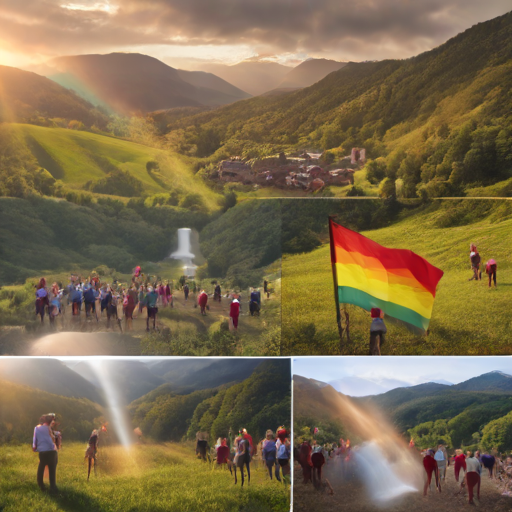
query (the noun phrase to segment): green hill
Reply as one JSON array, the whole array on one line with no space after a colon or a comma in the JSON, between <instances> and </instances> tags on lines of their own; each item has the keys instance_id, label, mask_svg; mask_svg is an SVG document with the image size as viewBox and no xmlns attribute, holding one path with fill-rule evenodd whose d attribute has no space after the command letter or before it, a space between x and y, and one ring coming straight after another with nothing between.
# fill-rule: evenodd
<instances>
[{"instance_id":1,"label":"green hill","mask_svg":"<svg viewBox=\"0 0 512 512\"><path fill-rule=\"evenodd\" d=\"M108 122L108 117L87 101L81 98L73 92L42 76L12 67L0 66L0 90L2 91L0 99L0 122L39 122L44 119L53 118L63 119L68 121L77 120L89 127L95 125L100 128L104 128Z\"/></svg>"},{"instance_id":2,"label":"green hill","mask_svg":"<svg viewBox=\"0 0 512 512\"><path fill-rule=\"evenodd\" d=\"M395 389L383 394L357 398L349 397L335 391L331 386L324 384L319 386L317 382L294 374L294 417L295 425L300 427L317 422L335 422L351 438L360 436L360 432L354 431L351 420L342 404L349 400L366 413L371 412L373 416L383 413L398 434L406 438L413 438L417 448L435 447L441 440L450 450L464 446L486 450L497 449L502 453L512 450L512 393L500 390L492 391L479 391L477 384L474 391L463 391L465 382L455 386L443 386L432 383L423 384L406 388ZM486 388L486 383L495 371L470 380L480 382L482 388Z\"/></svg>"},{"instance_id":3,"label":"green hill","mask_svg":"<svg viewBox=\"0 0 512 512\"><path fill-rule=\"evenodd\" d=\"M386 342L382 348L383 354L431 354L435 355L458 354L509 354L511 349L508 333L511 321L507 312L511 297L512 270L509 251L512 241L512 220L509 202L471 201L446 201L425 206L406 208L390 225L371 231L361 231L364 235L387 247L411 249L445 272L438 286L428 336L413 335L403 327L386 320L388 331ZM339 339L337 328L329 247L327 244L303 254L284 255L282 267L283 319L283 344L288 354L340 354ZM320 241L324 241L328 224L325 203L329 203L332 214L338 214L338 222L349 226L370 224L373 215L369 204L361 212L356 204L350 212L350 203L342 208L332 201L319 202L319 223L323 221L323 229L316 232L315 245ZM351 344L344 344L343 354L367 354L369 349L369 336L370 314L362 309L349 305ZM498 289L488 290L485 272L481 282L467 281L471 276L468 260L470 242L477 243L483 263L493 257L498 263ZM299 227L304 217L304 228L317 223L308 224L306 216L297 215L293 220ZM283 220L283 231L292 236L292 228ZM304 207L305 213L314 216L310 208ZM385 213L374 206L373 213Z\"/></svg>"},{"instance_id":4,"label":"green hill","mask_svg":"<svg viewBox=\"0 0 512 512\"><path fill-rule=\"evenodd\" d=\"M508 95L512 81L512 12L472 27L437 48L409 59L376 62L350 63L310 87L287 95L254 98L212 111L181 119L170 125L171 131L186 143L197 143L204 134L216 134L219 144L210 147L214 159L230 153L253 157L286 149L319 148L330 150L338 157L347 155L352 147L365 147L370 159L384 158L366 166L366 179L375 184L386 178L390 180L383 194L396 193L404 197L426 196L433 197L471 194L470 189L505 181L512 177L510 154L512 146L511 123ZM502 194L511 195L509 186Z\"/></svg>"},{"instance_id":5,"label":"green hill","mask_svg":"<svg viewBox=\"0 0 512 512\"><path fill-rule=\"evenodd\" d=\"M149 194L177 192L181 197L191 193L199 194L203 199L207 209L218 209L218 196L207 187L202 180L195 178L191 168L183 158L175 154L118 138L82 131L71 130L62 128L49 128L31 125L11 125L17 136L23 140L39 165L47 170L56 179L62 180L66 187L76 190L83 190L87 182L100 180L113 171L120 170L126 172L141 183L141 193ZM158 162L158 169L148 171L147 162ZM109 195L128 195L116 194L114 189Z\"/></svg>"},{"instance_id":6,"label":"green hill","mask_svg":"<svg viewBox=\"0 0 512 512\"><path fill-rule=\"evenodd\" d=\"M29 277L34 277L43 272L89 272L98 265L105 265L118 271L129 273L137 262L159 262L169 255L176 237L177 229L186 225L200 230L210 219L210 215L199 212L191 212L181 208L166 205L159 208L148 208L141 204L129 207L120 202L106 199L83 207L66 201L31 197L30 199L0 198L0 213L2 220L0 227L0 284L11 284L23 282Z\"/></svg>"},{"instance_id":7,"label":"green hill","mask_svg":"<svg viewBox=\"0 0 512 512\"><path fill-rule=\"evenodd\" d=\"M195 439L195 433L199 430L208 431L214 439L220 436L227 437L230 427L236 433L240 427L245 427L255 440L263 437L267 428L275 429L280 424L290 425L290 365L288 360L269 360L262 363L242 382L212 389L200 390L187 394L177 394L171 391L168 386L163 386L136 400L129 407L134 427L140 427L145 434L157 440L180 440L184 438ZM231 363L236 366L236 360Z\"/></svg>"},{"instance_id":8,"label":"green hill","mask_svg":"<svg viewBox=\"0 0 512 512\"><path fill-rule=\"evenodd\" d=\"M77 440L83 441L88 439L92 429L99 427L96 419L101 417L103 413L101 407L85 398L72 398L59 395L11 382L0 380L2 391L0 406L0 445L10 443L31 443L34 429L42 415L51 412L55 412L58 429L63 433L63 438L70 441Z\"/></svg>"}]
</instances>

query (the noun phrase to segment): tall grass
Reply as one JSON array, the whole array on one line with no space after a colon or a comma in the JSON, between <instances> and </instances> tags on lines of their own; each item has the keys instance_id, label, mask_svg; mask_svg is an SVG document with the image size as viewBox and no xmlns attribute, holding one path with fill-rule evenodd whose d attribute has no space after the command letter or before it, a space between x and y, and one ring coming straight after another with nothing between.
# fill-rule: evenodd
<instances>
[{"instance_id":1,"label":"tall grass","mask_svg":"<svg viewBox=\"0 0 512 512\"><path fill-rule=\"evenodd\" d=\"M47 511L122 512L159 512L170 511L177 512L234 511L288 512L290 505L288 487L274 480L270 481L259 462L251 464L251 483L243 487L234 485L234 479L226 469L222 470L195 458L193 444L146 444L133 446L129 452L120 446L100 447L96 477L92 473L89 483L84 458L85 445L78 443L64 443L59 455L57 474L58 495L51 495L40 491L36 483L37 457L27 445L0 447L0 509L4 512L43 510Z\"/></svg>"},{"instance_id":2,"label":"tall grass","mask_svg":"<svg viewBox=\"0 0 512 512\"><path fill-rule=\"evenodd\" d=\"M438 286L428 336L418 336L387 319L388 335L381 352L392 355L505 354L512 353L511 321L512 279L511 249L512 245L512 219L495 222L500 219L499 211L480 221L467 225L458 225L448 209L428 209L389 227L362 233L366 236L387 247L411 249L445 272ZM367 354L369 350L369 329L371 320L368 312L354 306L348 305L352 343L344 345L341 351L337 329L331 264L328 244L309 253L283 257L283 339L288 351L293 354ZM472 241L476 243L482 258L482 268L489 257L498 262L498 289L488 289L485 272L481 281L468 281L472 274L469 265L469 245ZM438 227L449 224L453 227Z\"/></svg>"}]
</instances>

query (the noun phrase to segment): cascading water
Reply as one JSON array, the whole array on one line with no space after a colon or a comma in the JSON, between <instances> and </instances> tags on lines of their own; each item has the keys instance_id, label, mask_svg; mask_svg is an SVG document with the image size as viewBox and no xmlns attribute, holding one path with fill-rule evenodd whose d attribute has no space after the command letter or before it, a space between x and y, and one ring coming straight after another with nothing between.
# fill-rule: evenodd
<instances>
[{"instance_id":1,"label":"cascading water","mask_svg":"<svg viewBox=\"0 0 512 512\"><path fill-rule=\"evenodd\" d=\"M389 501L406 493L419 491L418 489L403 481L403 479L397 475L396 469L393 464L389 463L384 454L376 442L366 442L354 452L354 459L359 469L359 476L364 483L368 494L373 501L380 503Z\"/></svg>"},{"instance_id":2,"label":"cascading water","mask_svg":"<svg viewBox=\"0 0 512 512\"><path fill-rule=\"evenodd\" d=\"M181 228L177 230L178 236L178 250L171 253L170 258L175 259L181 260L184 264L184 275L191 277L195 276L196 267L192 261L196 256L191 252L191 243L190 239L191 235L191 229L187 228Z\"/></svg>"},{"instance_id":3,"label":"cascading water","mask_svg":"<svg viewBox=\"0 0 512 512\"><path fill-rule=\"evenodd\" d=\"M120 396L109 374L108 361L97 360L88 362L97 377L106 398L111 417L111 424L116 432L118 439L125 448L129 448L132 443L132 434L126 414L125 404L122 403Z\"/></svg>"}]
</instances>

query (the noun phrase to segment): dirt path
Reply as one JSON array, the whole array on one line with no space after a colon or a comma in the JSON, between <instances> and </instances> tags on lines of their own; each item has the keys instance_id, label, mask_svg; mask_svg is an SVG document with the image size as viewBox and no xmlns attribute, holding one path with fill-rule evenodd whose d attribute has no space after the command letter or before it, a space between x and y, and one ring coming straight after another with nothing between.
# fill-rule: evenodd
<instances>
[{"instance_id":1,"label":"dirt path","mask_svg":"<svg viewBox=\"0 0 512 512\"><path fill-rule=\"evenodd\" d=\"M468 505L467 489L465 489L459 494L459 487L454 478L453 465L447 469L446 480L442 485L442 492L438 493L433 486L427 497L423 497L422 492L407 494L383 507L376 506L369 498L363 485L354 474L349 474L344 480L340 480L336 474L336 467L334 461L330 460L324 467L325 476L333 486L334 494L330 496L328 487L324 484L320 490L316 490L311 483L304 485L301 467L296 464L294 476L294 512L324 512L345 510L352 512L388 511L393 512L416 512L445 511L450 512L475 509L481 509L487 512L503 512L512 510L512 497L502 496L496 481L488 478L487 469L483 473L481 483L480 501L475 500L475 506Z\"/></svg>"}]
</instances>

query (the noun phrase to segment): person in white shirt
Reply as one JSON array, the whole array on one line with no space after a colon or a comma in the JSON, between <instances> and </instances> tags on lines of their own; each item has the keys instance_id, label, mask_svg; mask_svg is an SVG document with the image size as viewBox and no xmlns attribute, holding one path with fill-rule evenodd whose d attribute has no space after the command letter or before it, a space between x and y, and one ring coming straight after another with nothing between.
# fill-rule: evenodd
<instances>
[{"instance_id":1,"label":"person in white shirt","mask_svg":"<svg viewBox=\"0 0 512 512\"><path fill-rule=\"evenodd\" d=\"M440 479L444 481L446 474L446 469L449 462L446 450L442 444L438 444L438 449L435 454L434 459L436 460L439 472Z\"/></svg>"},{"instance_id":2,"label":"person in white shirt","mask_svg":"<svg viewBox=\"0 0 512 512\"><path fill-rule=\"evenodd\" d=\"M58 461L58 454L57 450L59 442L55 434L52 429L55 423L55 414L49 413L41 417L40 424L35 427L32 447L33 451L39 453L39 464L37 474L37 481L38 485L42 491L47 491L43 480L45 467L48 466L50 483L50 493L57 493L58 491L56 484L56 469Z\"/></svg>"},{"instance_id":3,"label":"person in white shirt","mask_svg":"<svg viewBox=\"0 0 512 512\"><path fill-rule=\"evenodd\" d=\"M469 502L471 504L475 503L473 501L474 489L476 486L477 492L477 499L480 500L480 490L481 470L481 466L480 462L474 455L472 451L467 451L466 464L466 471L465 480L467 485Z\"/></svg>"}]
</instances>

